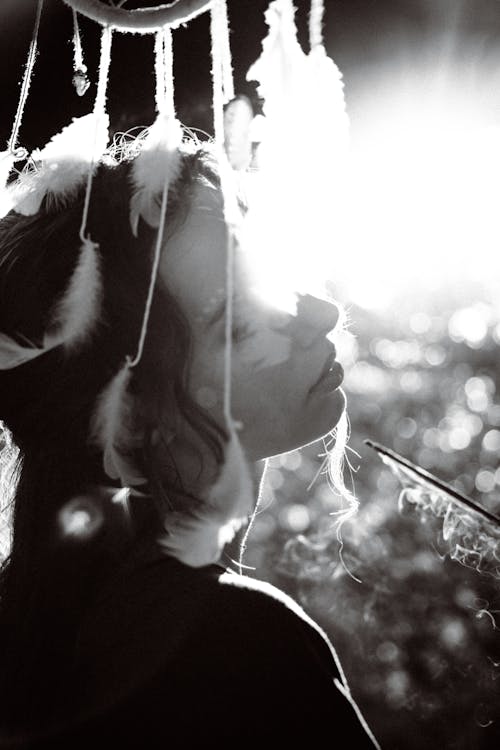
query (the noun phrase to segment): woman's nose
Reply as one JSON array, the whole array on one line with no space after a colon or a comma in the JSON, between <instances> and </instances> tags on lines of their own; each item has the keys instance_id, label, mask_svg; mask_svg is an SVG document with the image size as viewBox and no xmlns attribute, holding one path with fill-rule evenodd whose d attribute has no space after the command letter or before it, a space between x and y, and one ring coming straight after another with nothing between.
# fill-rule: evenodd
<instances>
[{"instance_id":1,"label":"woman's nose","mask_svg":"<svg viewBox=\"0 0 500 750\"><path fill-rule=\"evenodd\" d=\"M309 347L319 336L326 336L329 332L333 330L339 319L339 308L333 302L308 294L298 296L297 310L296 317L294 321L294 337L298 344L303 347Z\"/></svg>"}]
</instances>

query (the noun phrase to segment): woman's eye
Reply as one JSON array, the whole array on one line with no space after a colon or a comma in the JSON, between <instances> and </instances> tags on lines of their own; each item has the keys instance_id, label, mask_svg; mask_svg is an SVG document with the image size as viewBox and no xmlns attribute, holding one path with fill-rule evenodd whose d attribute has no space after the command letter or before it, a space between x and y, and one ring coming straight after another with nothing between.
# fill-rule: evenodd
<instances>
[{"instance_id":1,"label":"woman's eye","mask_svg":"<svg viewBox=\"0 0 500 750\"><path fill-rule=\"evenodd\" d=\"M248 324L236 324L232 330L232 339L234 343L238 343L251 336L253 332Z\"/></svg>"}]
</instances>

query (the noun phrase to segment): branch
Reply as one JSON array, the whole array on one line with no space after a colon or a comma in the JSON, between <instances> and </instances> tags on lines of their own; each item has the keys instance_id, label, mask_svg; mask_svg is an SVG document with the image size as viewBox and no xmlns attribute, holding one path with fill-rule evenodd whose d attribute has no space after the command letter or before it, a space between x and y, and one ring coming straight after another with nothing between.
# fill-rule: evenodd
<instances>
[{"instance_id":1,"label":"branch","mask_svg":"<svg viewBox=\"0 0 500 750\"><path fill-rule=\"evenodd\" d=\"M435 488L449 497L468 511L473 511L478 513L491 523L500 526L500 517L490 511L477 503L469 497L459 492L451 485L439 479L429 472L421 467L414 464L394 451L380 444L365 438L364 443L375 450L379 454L386 457L402 467L411 474L414 480L422 482Z\"/></svg>"}]
</instances>

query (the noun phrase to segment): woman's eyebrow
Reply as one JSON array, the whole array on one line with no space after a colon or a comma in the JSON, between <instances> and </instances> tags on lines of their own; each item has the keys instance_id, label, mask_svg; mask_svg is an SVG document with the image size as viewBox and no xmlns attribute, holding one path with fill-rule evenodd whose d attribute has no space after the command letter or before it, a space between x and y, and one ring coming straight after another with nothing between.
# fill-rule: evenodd
<instances>
[{"instance_id":1,"label":"woman's eyebrow","mask_svg":"<svg viewBox=\"0 0 500 750\"><path fill-rule=\"evenodd\" d=\"M212 327L217 324L224 314L226 309L227 302L227 298L228 297L224 296L220 303L216 307L211 315L208 320L206 326L207 329Z\"/></svg>"}]
</instances>

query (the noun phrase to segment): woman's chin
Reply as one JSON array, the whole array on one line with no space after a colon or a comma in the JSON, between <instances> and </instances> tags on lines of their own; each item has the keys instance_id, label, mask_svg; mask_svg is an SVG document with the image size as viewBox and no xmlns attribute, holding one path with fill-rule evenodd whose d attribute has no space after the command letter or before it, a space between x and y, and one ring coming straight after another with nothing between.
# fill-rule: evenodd
<instances>
[{"instance_id":1,"label":"woman's chin","mask_svg":"<svg viewBox=\"0 0 500 750\"><path fill-rule=\"evenodd\" d=\"M273 452L274 455L290 452L297 449L311 445L327 436L334 430L346 408L346 398L344 392L339 388L330 393L322 400L321 408L315 408L313 415L309 412L305 420L300 426L296 423L295 427L300 429L291 429L288 434L286 441L283 441L283 445Z\"/></svg>"},{"instance_id":2,"label":"woman's chin","mask_svg":"<svg viewBox=\"0 0 500 750\"><path fill-rule=\"evenodd\" d=\"M317 432L314 439L318 440L325 436L335 428L346 408L346 397L344 391L340 388L339 388L325 395L317 409Z\"/></svg>"}]
</instances>

